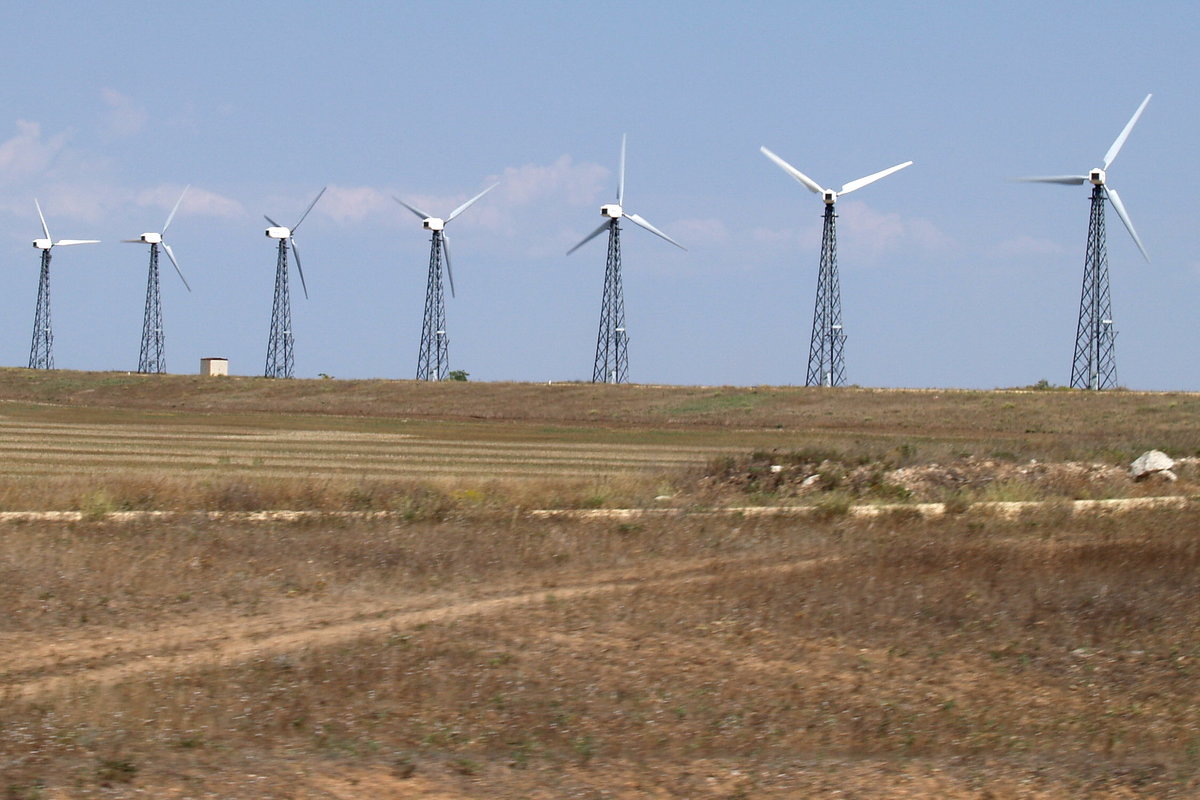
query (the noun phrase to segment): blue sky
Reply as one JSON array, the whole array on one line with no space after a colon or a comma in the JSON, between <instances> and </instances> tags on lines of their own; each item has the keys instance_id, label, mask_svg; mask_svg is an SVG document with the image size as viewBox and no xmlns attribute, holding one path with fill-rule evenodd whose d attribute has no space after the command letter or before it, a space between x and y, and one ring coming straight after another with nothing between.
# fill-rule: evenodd
<instances>
[{"instance_id":1,"label":"blue sky","mask_svg":"<svg viewBox=\"0 0 1200 800\"><path fill-rule=\"evenodd\" d=\"M567 258L566 250L600 223L598 207L614 198L620 137L628 133L626 205L690 248L687 254L629 224L622 238L631 381L678 384L799 384L804 380L819 248L821 203L757 152L764 144L823 184L834 186L911 158L915 165L839 202L839 254L849 383L871 386L997 387L1069 380L1087 224L1088 187L1018 184L1010 176L1083 172L1096 165L1146 93L1155 95L1110 173L1154 262L1146 264L1112 212L1108 224L1119 382L1136 389L1200 389L1196 302L1200 296L1199 199L1190 176L1200 103L1199 7L1189 3L432 3L8 3L0 14L0 109L0 364L26 364L37 285L38 196L55 238L99 238L103 244L54 250L52 273L56 364L66 369L136 369L145 288L146 248L118 242L160 228L184 184L193 185L168 236L194 290L190 295L169 269L162 277L168 367L194 373L202 356L226 355L235 374L262 374L270 316L275 254L262 214L290 225L322 186L330 187L298 235L311 297L305 301L292 275L297 376L411 377L416 370L429 237L391 195L441 215L495 180L501 185L451 225L457 297L447 300L451 366L481 380L565 380L590 378L604 269L602 237Z\"/></svg>"}]
</instances>

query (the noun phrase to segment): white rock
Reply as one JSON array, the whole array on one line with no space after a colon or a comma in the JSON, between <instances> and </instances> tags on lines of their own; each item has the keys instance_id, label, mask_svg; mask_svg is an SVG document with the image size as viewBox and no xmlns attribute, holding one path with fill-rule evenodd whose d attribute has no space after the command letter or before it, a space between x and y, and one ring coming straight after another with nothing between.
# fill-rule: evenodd
<instances>
[{"instance_id":1,"label":"white rock","mask_svg":"<svg viewBox=\"0 0 1200 800\"><path fill-rule=\"evenodd\" d=\"M801 483L801 487L806 488L811 486L817 483L820 479L820 474L815 474L808 477Z\"/></svg>"},{"instance_id":2,"label":"white rock","mask_svg":"<svg viewBox=\"0 0 1200 800\"><path fill-rule=\"evenodd\" d=\"M1135 479L1141 479L1153 473L1171 470L1175 465L1174 460L1160 451L1152 450L1144 453L1132 462L1130 469L1131 476Z\"/></svg>"}]
</instances>

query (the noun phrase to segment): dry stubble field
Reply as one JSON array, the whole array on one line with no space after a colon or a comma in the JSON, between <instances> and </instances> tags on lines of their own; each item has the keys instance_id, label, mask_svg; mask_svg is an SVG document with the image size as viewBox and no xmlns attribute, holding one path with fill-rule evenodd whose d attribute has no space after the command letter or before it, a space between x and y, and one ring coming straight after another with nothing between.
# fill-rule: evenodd
<instances>
[{"instance_id":1,"label":"dry stubble field","mask_svg":"<svg viewBox=\"0 0 1200 800\"><path fill-rule=\"evenodd\" d=\"M1200 794L1200 716L1197 516L1193 508L1073 515L1066 499L1193 493L1198 479L1185 468L1176 484L1134 484L1114 469L1149 447L1195 457L1200 398L1185 394L978 392L420 384L410 382L229 380L0 370L0 511L80 510L81 522L0 522L0 784L6 798L103 797L485 798L794 797L1191 797ZM617 520L532 517L533 508L674 507L671 515ZM933 520L902 510L863 520L846 513L849 504L943 499L951 513ZM764 518L709 513L723 505L812 505L811 515ZM309 518L256 522L195 512L311 509ZM1045 501L1015 518L992 516L972 502L1007 498ZM918 471L925 482L899 487L896 470ZM124 510L167 512L147 519L112 516Z\"/></svg>"}]
</instances>

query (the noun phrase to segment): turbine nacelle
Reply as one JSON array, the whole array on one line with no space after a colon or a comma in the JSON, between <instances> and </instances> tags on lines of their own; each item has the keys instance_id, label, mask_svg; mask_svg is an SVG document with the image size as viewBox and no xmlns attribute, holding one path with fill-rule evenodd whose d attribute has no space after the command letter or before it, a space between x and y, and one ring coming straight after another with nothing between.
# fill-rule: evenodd
<instances>
[{"instance_id":1,"label":"turbine nacelle","mask_svg":"<svg viewBox=\"0 0 1200 800\"><path fill-rule=\"evenodd\" d=\"M1106 175L1105 170L1100 168L1092 169L1088 175L1088 179L1094 186L1101 186L1105 185Z\"/></svg>"},{"instance_id":2,"label":"turbine nacelle","mask_svg":"<svg viewBox=\"0 0 1200 800\"><path fill-rule=\"evenodd\" d=\"M425 217L422 222L424 229L432 231L442 231L445 227L446 221L440 218L434 217Z\"/></svg>"},{"instance_id":3,"label":"turbine nacelle","mask_svg":"<svg viewBox=\"0 0 1200 800\"><path fill-rule=\"evenodd\" d=\"M601 215L613 219L621 219L623 215L623 210L620 204L606 204L601 206L600 211Z\"/></svg>"},{"instance_id":4,"label":"turbine nacelle","mask_svg":"<svg viewBox=\"0 0 1200 800\"><path fill-rule=\"evenodd\" d=\"M138 237L137 241L149 244L160 244L164 241L161 233L151 232L147 232L142 234Z\"/></svg>"},{"instance_id":5,"label":"turbine nacelle","mask_svg":"<svg viewBox=\"0 0 1200 800\"><path fill-rule=\"evenodd\" d=\"M47 238L41 238L33 240L32 245L34 247L41 250L49 250L52 248L53 244L52 240Z\"/></svg>"},{"instance_id":6,"label":"turbine nacelle","mask_svg":"<svg viewBox=\"0 0 1200 800\"><path fill-rule=\"evenodd\" d=\"M839 194L834 190L824 189L822 193L823 202L827 205L834 205Z\"/></svg>"},{"instance_id":7,"label":"turbine nacelle","mask_svg":"<svg viewBox=\"0 0 1200 800\"><path fill-rule=\"evenodd\" d=\"M273 226L266 228L265 235L269 238L281 240L286 240L291 238L291 229L283 226Z\"/></svg>"}]
</instances>

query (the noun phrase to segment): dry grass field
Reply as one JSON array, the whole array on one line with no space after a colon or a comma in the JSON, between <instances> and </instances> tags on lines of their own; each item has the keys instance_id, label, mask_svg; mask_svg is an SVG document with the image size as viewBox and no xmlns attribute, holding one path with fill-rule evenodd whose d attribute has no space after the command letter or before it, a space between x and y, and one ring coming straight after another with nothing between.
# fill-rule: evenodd
<instances>
[{"instance_id":1,"label":"dry grass field","mask_svg":"<svg viewBox=\"0 0 1200 800\"><path fill-rule=\"evenodd\" d=\"M1069 499L1196 494L1197 466L1183 461L1177 482L1132 482L1122 467L1152 446L1181 459L1199 454L1196 395L1054 392L949 392L260 380L0 370L0 511L81 510L81 521L0 521L0 797L443 798L945 798L1198 797L1200 790L1200 527L1194 506L1072 515ZM532 509L671 508L672 513L615 519L533 516ZM710 513L723 506L808 505L812 514L774 517ZM200 511L311 510L305 518L256 521ZM1012 518L993 514L979 500L1041 500ZM904 508L920 499L944 502L947 514L930 520ZM851 504L885 502L897 509L868 519L847 514ZM166 512L142 518L113 511Z\"/></svg>"}]
</instances>

